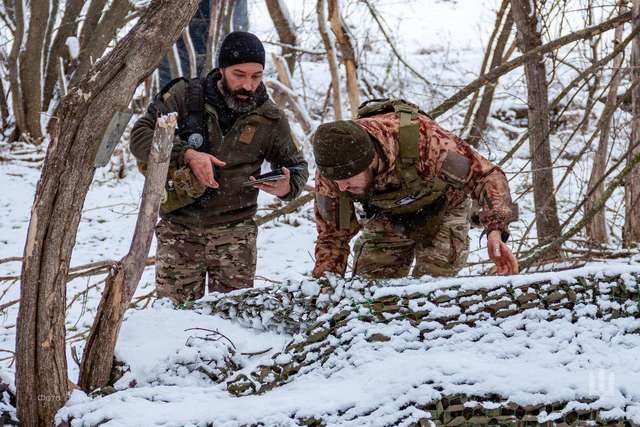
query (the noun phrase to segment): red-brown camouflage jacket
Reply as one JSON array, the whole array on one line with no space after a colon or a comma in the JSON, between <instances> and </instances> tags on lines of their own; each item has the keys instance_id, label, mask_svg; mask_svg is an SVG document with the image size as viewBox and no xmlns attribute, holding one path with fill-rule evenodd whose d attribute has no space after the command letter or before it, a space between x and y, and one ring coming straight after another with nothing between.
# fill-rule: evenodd
<instances>
[{"instance_id":1,"label":"red-brown camouflage jacket","mask_svg":"<svg viewBox=\"0 0 640 427\"><path fill-rule=\"evenodd\" d=\"M462 178L464 185L461 190L450 188L446 194L449 207L457 206L470 196L478 202L481 209L479 217L487 232L494 230L507 231L508 225L513 216L512 203L508 183L503 171L496 165L485 158L458 137L442 128L431 119L423 115L418 115L420 135L419 148L420 160L416 166L419 174L427 183L435 177L447 179L443 174L443 164L450 150L469 159L470 164L468 176ZM346 269L350 240L360 230L361 226L353 214L349 229L340 229L336 221L337 215L339 191L335 182L321 176L317 171L315 189L316 193L315 208L315 216L318 233L315 250L315 267L312 274L319 278L325 271L343 275ZM392 112L356 120L356 123L369 133L379 144L383 157L374 172L373 193L398 188L401 182L395 168L395 164L399 149L398 139L399 127L399 120L396 113ZM322 212L319 207L319 200L323 200Z\"/></svg>"}]
</instances>

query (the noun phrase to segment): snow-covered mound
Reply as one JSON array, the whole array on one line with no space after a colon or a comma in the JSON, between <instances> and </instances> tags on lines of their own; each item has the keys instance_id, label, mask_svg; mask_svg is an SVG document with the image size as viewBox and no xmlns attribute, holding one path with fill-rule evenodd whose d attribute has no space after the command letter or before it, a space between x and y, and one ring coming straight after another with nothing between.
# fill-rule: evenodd
<instances>
[{"instance_id":1,"label":"snow-covered mound","mask_svg":"<svg viewBox=\"0 0 640 427\"><path fill-rule=\"evenodd\" d=\"M298 425L436 425L540 423L601 423L624 420L628 423L640 423L640 265L600 264L562 272L505 277L463 277L441 280L427 278L398 280L379 284L333 279L322 282L291 283L284 286L210 295L196 304L195 311L182 311L160 306L131 315L123 327L117 354L126 372L115 384L115 393L92 399L77 391L58 415L58 422L68 421L73 426L207 425L224 426L255 425L279 426Z\"/></svg>"}]
</instances>

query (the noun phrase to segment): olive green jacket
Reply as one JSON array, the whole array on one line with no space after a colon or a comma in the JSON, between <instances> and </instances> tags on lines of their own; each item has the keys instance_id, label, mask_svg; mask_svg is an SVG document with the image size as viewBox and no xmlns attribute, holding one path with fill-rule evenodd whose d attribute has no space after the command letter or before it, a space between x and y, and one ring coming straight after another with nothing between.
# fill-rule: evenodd
<instances>
[{"instance_id":1,"label":"olive green jacket","mask_svg":"<svg viewBox=\"0 0 640 427\"><path fill-rule=\"evenodd\" d=\"M291 192L281 199L288 201L297 198L308 178L308 166L300 149L293 140L288 120L284 114L270 99L254 110L240 116L226 134L222 135L214 107L206 102L205 109L207 141L197 150L208 153L227 163L215 177L220 185L219 189L209 189L192 204L168 213L161 213L161 217L170 221L187 225L208 226L239 222L252 217L256 213L258 189L241 186L249 177L259 174L263 160L270 162L272 168L285 166L291 170ZM187 109L186 102L187 82L183 80L176 83L135 123L131 133L130 149L139 162L146 162L152 141L157 111L162 114L173 112L178 113L178 128L186 119ZM178 137L178 129L174 142L171 159L171 167L178 168L184 166L184 152L189 146Z\"/></svg>"}]
</instances>

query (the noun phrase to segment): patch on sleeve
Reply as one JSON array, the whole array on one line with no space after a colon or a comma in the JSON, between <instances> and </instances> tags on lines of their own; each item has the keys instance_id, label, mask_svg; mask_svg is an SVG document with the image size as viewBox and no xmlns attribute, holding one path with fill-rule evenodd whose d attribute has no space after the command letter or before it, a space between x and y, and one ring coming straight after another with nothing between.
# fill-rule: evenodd
<instances>
[{"instance_id":1,"label":"patch on sleeve","mask_svg":"<svg viewBox=\"0 0 640 427\"><path fill-rule=\"evenodd\" d=\"M337 199L326 196L316 193L316 203L321 217L327 222L336 225Z\"/></svg>"},{"instance_id":2,"label":"patch on sleeve","mask_svg":"<svg viewBox=\"0 0 640 427\"><path fill-rule=\"evenodd\" d=\"M239 141L245 144L250 144L252 141L255 135L257 129L256 127L252 125L247 125L249 126L244 127L239 137Z\"/></svg>"},{"instance_id":3,"label":"patch on sleeve","mask_svg":"<svg viewBox=\"0 0 640 427\"><path fill-rule=\"evenodd\" d=\"M470 171L471 164L470 160L454 151L449 150L443 163L442 168L442 173L447 179L453 183L461 186L465 183Z\"/></svg>"}]
</instances>

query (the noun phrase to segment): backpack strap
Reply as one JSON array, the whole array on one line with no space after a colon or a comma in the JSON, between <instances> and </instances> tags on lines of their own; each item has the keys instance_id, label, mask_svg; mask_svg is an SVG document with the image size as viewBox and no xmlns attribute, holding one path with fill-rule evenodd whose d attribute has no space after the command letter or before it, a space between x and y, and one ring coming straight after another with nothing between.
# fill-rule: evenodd
<instances>
[{"instance_id":1,"label":"backpack strap","mask_svg":"<svg viewBox=\"0 0 640 427\"><path fill-rule=\"evenodd\" d=\"M182 138L196 148L200 147L192 143L189 139L191 135L198 134L202 137L201 143L207 140L206 135L207 131L205 123L205 78L197 77L189 80L186 93L186 103L187 115L184 127L180 133Z\"/></svg>"},{"instance_id":2,"label":"backpack strap","mask_svg":"<svg viewBox=\"0 0 640 427\"><path fill-rule=\"evenodd\" d=\"M398 115L400 124L399 127L399 157L396 163L396 169L401 179L402 187L406 189L412 189L422 182L417 170L417 164L419 161L419 124L413 121L417 118L419 109L404 102L398 102L394 104L394 109Z\"/></svg>"},{"instance_id":3,"label":"backpack strap","mask_svg":"<svg viewBox=\"0 0 640 427\"><path fill-rule=\"evenodd\" d=\"M345 192L340 192L339 196L338 209L338 229L342 230L346 230L350 229L351 219L352 214L353 210L351 203L349 195Z\"/></svg>"},{"instance_id":4,"label":"backpack strap","mask_svg":"<svg viewBox=\"0 0 640 427\"><path fill-rule=\"evenodd\" d=\"M165 96L173 86L182 81L187 82L188 80L182 77L180 77L172 80L168 83L155 95L153 100L147 108L147 112L153 116L157 117L157 116L169 113L169 112L164 102L166 100Z\"/></svg>"}]
</instances>

